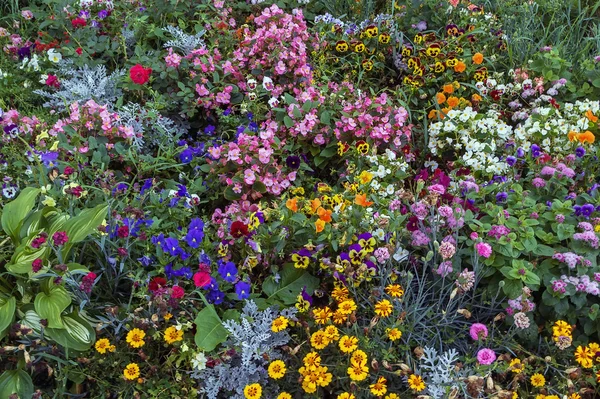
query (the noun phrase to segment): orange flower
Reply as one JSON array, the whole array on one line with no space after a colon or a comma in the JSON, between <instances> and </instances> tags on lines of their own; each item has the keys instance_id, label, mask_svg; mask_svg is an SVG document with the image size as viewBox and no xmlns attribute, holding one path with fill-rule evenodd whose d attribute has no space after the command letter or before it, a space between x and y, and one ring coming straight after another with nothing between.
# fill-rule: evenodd
<instances>
[{"instance_id":1,"label":"orange flower","mask_svg":"<svg viewBox=\"0 0 600 399\"><path fill-rule=\"evenodd\" d=\"M311 200L311 206L312 212L313 214L317 212L318 208L321 206L321 202L320 199L316 198L313 200Z\"/></svg>"},{"instance_id":2,"label":"orange flower","mask_svg":"<svg viewBox=\"0 0 600 399\"><path fill-rule=\"evenodd\" d=\"M317 213L319 217L319 219L325 222L331 222L332 218L331 217L332 212L331 210L327 210L321 207L317 211Z\"/></svg>"},{"instance_id":3,"label":"orange flower","mask_svg":"<svg viewBox=\"0 0 600 399\"><path fill-rule=\"evenodd\" d=\"M476 94L473 94L471 98L472 102L480 102L482 99L483 98L479 95L475 93Z\"/></svg>"},{"instance_id":4,"label":"orange flower","mask_svg":"<svg viewBox=\"0 0 600 399\"><path fill-rule=\"evenodd\" d=\"M598 121L598 117L593 114L591 110L588 110L585 115L591 122L596 123Z\"/></svg>"},{"instance_id":5,"label":"orange flower","mask_svg":"<svg viewBox=\"0 0 600 399\"><path fill-rule=\"evenodd\" d=\"M589 131L585 131L587 132L582 133L577 136L578 141L581 143L586 143L586 142L591 144L594 143L595 139L595 137L593 133Z\"/></svg>"},{"instance_id":6,"label":"orange flower","mask_svg":"<svg viewBox=\"0 0 600 399\"><path fill-rule=\"evenodd\" d=\"M466 64L463 62L461 61L460 60L456 66L454 66L454 71L458 73L461 73L465 71L466 69Z\"/></svg>"},{"instance_id":7,"label":"orange flower","mask_svg":"<svg viewBox=\"0 0 600 399\"><path fill-rule=\"evenodd\" d=\"M295 197L292 199L288 199L286 202L286 207L294 212L297 212L298 210L297 198Z\"/></svg>"},{"instance_id":8,"label":"orange flower","mask_svg":"<svg viewBox=\"0 0 600 399\"><path fill-rule=\"evenodd\" d=\"M433 119L438 117L438 111L434 109L430 111L428 115L428 119Z\"/></svg>"},{"instance_id":9,"label":"orange flower","mask_svg":"<svg viewBox=\"0 0 600 399\"><path fill-rule=\"evenodd\" d=\"M472 60L474 64L479 65L483 62L484 58L483 54L482 54L478 52L473 55Z\"/></svg>"},{"instance_id":10,"label":"orange flower","mask_svg":"<svg viewBox=\"0 0 600 399\"><path fill-rule=\"evenodd\" d=\"M437 93L436 96L436 100L438 104L443 104L446 100L446 96L442 93Z\"/></svg>"},{"instance_id":11,"label":"orange flower","mask_svg":"<svg viewBox=\"0 0 600 399\"><path fill-rule=\"evenodd\" d=\"M326 223L322 220L320 219L315 222L315 224L316 232L319 233L323 231Z\"/></svg>"},{"instance_id":12,"label":"orange flower","mask_svg":"<svg viewBox=\"0 0 600 399\"><path fill-rule=\"evenodd\" d=\"M457 97L451 96L453 97L448 98L447 102L448 102L449 107L453 108L457 106L459 103L459 99Z\"/></svg>"},{"instance_id":13,"label":"orange flower","mask_svg":"<svg viewBox=\"0 0 600 399\"><path fill-rule=\"evenodd\" d=\"M447 84L443 85L443 92L448 94L452 94L454 92L454 88L452 84Z\"/></svg>"},{"instance_id":14,"label":"orange flower","mask_svg":"<svg viewBox=\"0 0 600 399\"><path fill-rule=\"evenodd\" d=\"M365 207L372 205L374 202L367 201L367 195L365 194L357 194L355 198L355 204Z\"/></svg>"},{"instance_id":15,"label":"orange flower","mask_svg":"<svg viewBox=\"0 0 600 399\"><path fill-rule=\"evenodd\" d=\"M574 141L577 139L578 133L573 131L571 131L568 133L568 137L569 141L573 142Z\"/></svg>"}]
</instances>

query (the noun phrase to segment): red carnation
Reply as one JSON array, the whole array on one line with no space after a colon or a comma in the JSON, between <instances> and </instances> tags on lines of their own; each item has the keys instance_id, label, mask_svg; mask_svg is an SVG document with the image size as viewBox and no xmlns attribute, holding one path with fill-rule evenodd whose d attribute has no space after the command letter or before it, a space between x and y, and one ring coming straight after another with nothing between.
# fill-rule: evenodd
<instances>
[{"instance_id":1,"label":"red carnation","mask_svg":"<svg viewBox=\"0 0 600 399\"><path fill-rule=\"evenodd\" d=\"M73 28L84 27L88 24L87 23L85 19L79 17L77 18L76 18L71 21L72 25Z\"/></svg>"},{"instance_id":2,"label":"red carnation","mask_svg":"<svg viewBox=\"0 0 600 399\"><path fill-rule=\"evenodd\" d=\"M129 227L127 226L122 226L117 229L117 233L118 237L123 238L127 238L129 235Z\"/></svg>"},{"instance_id":3,"label":"red carnation","mask_svg":"<svg viewBox=\"0 0 600 399\"><path fill-rule=\"evenodd\" d=\"M176 285L172 287L172 290L171 297L175 299L179 299L183 298L185 294L185 290L182 288Z\"/></svg>"},{"instance_id":4,"label":"red carnation","mask_svg":"<svg viewBox=\"0 0 600 399\"><path fill-rule=\"evenodd\" d=\"M161 277L153 277L148 286L149 290L154 293L160 290L167 285L167 281L165 278Z\"/></svg>"},{"instance_id":5,"label":"red carnation","mask_svg":"<svg viewBox=\"0 0 600 399\"><path fill-rule=\"evenodd\" d=\"M209 285L211 281L210 274L204 271L200 271L196 273L193 276L194 283L196 287L201 287L201 288L205 287Z\"/></svg>"},{"instance_id":6,"label":"red carnation","mask_svg":"<svg viewBox=\"0 0 600 399\"><path fill-rule=\"evenodd\" d=\"M152 68L144 68L141 64L137 64L130 69L130 77L133 82L140 85L147 83L152 72Z\"/></svg>"},{"instance_id":7,"label":"red carnation","mask_svg":"<svg viewBox=\"0 0 600 399\"><path fill-rule=\"evenodd\" d=\"M48 75L48 76L45 83L46 85L51 87L58 88L60 87L60 84L56 75Z\"/></svg>"},{"instance_id":8,"label":"red carnation","mask_svg":"<svg viewBox=\"0 0 600 399\"><path fill-rule=\"evenodd\" d=\"M237 221L233 222L230 229L230 233L234 238L238 238L242 236L246 236L249 234L248 227L247 225L240 221Z\"/></svg>"}]
</instances>

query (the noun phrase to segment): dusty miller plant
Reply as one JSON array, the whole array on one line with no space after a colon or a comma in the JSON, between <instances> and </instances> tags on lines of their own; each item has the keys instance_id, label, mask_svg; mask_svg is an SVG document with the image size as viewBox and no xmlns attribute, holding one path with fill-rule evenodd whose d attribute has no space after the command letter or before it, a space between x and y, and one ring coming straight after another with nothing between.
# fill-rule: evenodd
<instances>
[{"instance_id":1,"label":"dusty miller plant","mask_svg":"<svg viewBox=\"0 0 600 399\"><path fill-rule=\"evenodd\" d=\"M175 39L170 40L164 44L164 47L167 48L171 47L180 50L186 55L190 54L194 49L205 46L204 42L201 38L206 31L202 30L198 33L194 35L190 35L186 34L183 30L178 27L168 25L163 29L171 34Z\"/></svg>"},{"instance_id":2,"label":"dusty miller plant","mask_svg":"<svg viewBox=\"0 0 600 399\"><path fill-rule=\"evenodd\" d=\"M424 347L423 352L423 356L420 358L422 374L427 382L427 389L430 396L435 399L439 399L446 398L453 391L464 390L460 381L460 377L453 364L460 358L458 352L454 349L447 350L441 356L436 349L429 347Z\"/></svg>"},{"instance_id":3,"label":"dusty miller plant","mask_svg":"<svg viewBox=\"0 0 600 399\"><path fill-rule=\"evenodd\" d=\"M185 128L171 119L162 115L156 110L143 107L136 103L129 103L119 109L118 112L120 118L121 124L129 126L133 128L135 135L132 142L132 146L138 150L145 150L163 144L171 144L173 141L186 132Z\"/></svg>"},{"instance_id":4,"label":"dusty miller plant","mask_svg":"<svg viewBox=\"0 0 600 399\"><path fill-rule=\"evenodd\" d=\"M267 359L271 360L283 357L278 348L288 343L290 337L286 331L276 332L271 331L272 321L280 315L290 319L295 319L296 308L290 308L279 312L273 307L260 311L254 301L247 301L243 309L239 322L232 320L223 321L223 325L230 335L227 341L223 343L223 347L235 350L235 354L222 357L222 362L213 368L191 373L192 377L201 380L201 392L209 399L217 399L220 392L222 397L240 399L244 398L243 390L246 385L265 382L267 378ZM270 397L266 392L264 397Z\"/></svg>"},{"instance_id":5,"label":"dusty miller plant","mask_svg":"<svg viewBox=\"0 0 600 399\"><path fill-rule=\"evenodd\" d=\"M117 84L125 72L122 70L118 70L108 75L104 65L98 65L94 67L90 67L86 65L82 68L72 68L72 62L65 61L60 64L61 69L58 75L62 77L60 84L60 88L54 92L50 92L43 90L36 90L33 92L49 99L43 106L65 110L67 105L76 102L85 102L91 99L95 100L99 104L106 104L110 107L122 93Z\"/></svg>"}]
</instances>

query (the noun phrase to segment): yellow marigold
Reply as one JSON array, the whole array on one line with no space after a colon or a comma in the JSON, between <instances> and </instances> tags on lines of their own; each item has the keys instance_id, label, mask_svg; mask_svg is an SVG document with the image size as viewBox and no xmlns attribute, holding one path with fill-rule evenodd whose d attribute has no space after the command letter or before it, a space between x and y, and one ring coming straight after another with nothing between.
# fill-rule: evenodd
<instances>
[{"instance_id":1,"label":"yellow marigold","mask_svg":"<svg viewBox=\"0 0 600 399\"><path fill-rule=\"evenodd\" d=\"M326 335L323 331L320 330L313 333L310 340L311 344L314 348L318 350L323 349L329 344L329 341Z\"/></svg>"},{"instance_id":2,"label":"yellow marigold","mask_svg":"<svg viewBox=\"0 0 600 399\"><path fill-rule=\"evenodd\" d=\"M126 366L126 367L123 372L124 376L127 380L133 380L137 379L140 375L140 371L139 366L135 363L131 363Z\"/></svg>"},{"instance_id":3,"label":"yellow marigold","mask_svg":"<svg viewBox=\"0 0 600 399\"><path fill-rule=\"evenodd\" d=\"M387 395L386 394L385 399L400 399L400 396L397 394L395 393L391 393Z\"/></svg>"},{"instance_id":4,"label":"yellow marigold","mask_svg":"<svg viewBox=\"0 0 600 399\"><path fill-rule=\"evenodd\" d=\"M277 397L277 399L292 399L292 395L286 392L281 392Z\"/></svg>"},{"instance_id":5,"label":"yellow marigold","mask_svg":"<svg viewBox=\"0 0 600 399\"><path fill-rule=\"evenodd\" d=\"M285 363L281 360L274 360L274 361L270 363L268 367L268 371L269 377L273 378L274 379L282 379L286 372L286 368Z\"/></svg>"},{"instance_id":6,"label":"yellow marigold","mask_svg":"<svg viewBox=\"0 0 600 399\"><path fill-rule=\"evenodd\" d=\"M257 383L252 383L254 384L247 385L244 389L244 395L246 399L259 399L262 395L262 386Z\"/></svg>"},{"instance_id":7,"label":"yellow marigold","mask_svg":"<svg viewBox=\"0 0 600 399\"><path fill-rule=\"evenodd\" d=\"M170 313L168 313L164 315L164 320L168 321L174 316Z\"/></svg>"},{"instance_id":8,"label":"yellow marigold","mask_svg":"<svg viewBox=\"0 0 600 399\"><path fill-rule=\"evenodd\" d=\"M95 348L99 354L104 354L108 351L110 352L114 352L116 348L115 347L114 345L111 345L109 340L105 338L103 338L98 340L95 344Z\"/></svg>"},{"instance_id":9,"label":"yellow marigold","mask_svg":"<svg viewBox=\"0 0 600 399\"><path fill-rule=\"evenodd\" d=\"M164 340L169 344L183 340L183 334L184 334L183 330L177 330L177 328L173 326L171 326L166 329L164 333Z\"/></svg>"},{"instance_id":10,"label":"yellow marigold","mask_svg":"<svg viewBox=\"0 0 600 399\"><path fill-rule=\"evenodd\" d=\"M425 388L425 384L421 376L420 376L413 374L409 376L408 380L408 384L411 389L417 392L422 392Z\"/></svg>"},{"instance_id":11,"label":"yellow marigold","mask_svg":"<svg viewBox=\"0 0 600 399\"><path fill-rule=\"evenodd\" d=\"M567 398L570 399L581 399L581 396L577 393L573 393Z\"/></svg>"},{"instance_id":12,"label":"yellow marigold","mask_svg":"<svg viewBox=\"0 0 600 399\"><path fill-rule=\"evenodd\" d=\"M340 338L339 343L339 347L342 352L346 353L350 353L357 349L358 345L358 340L356 337L344 335L344 336Z\"/></svg>"},{"instance_id":13,"label":"yellow marigold","mask_svg":"<svg viewBox=\"0 0 600 399\"><path fill-rule=\"evenodd\" d=\"M388 299L384 299L380 301L375 305L375 313L379 316L384 317L388 317L393 311L393 306Z\"/></svg>"},{"instance_id":14,"label":"yellow marigold","mask_svg":"<svg viewBox=\"0 0 600 399\"><path fill-rule=\"evenodd\" d=\"M397 284L391 284L393 285L388 285L385 289L386 293L392 297L396 298L400 298L404 295L404 291L401 285Z\"/></svg>"},{"instance_id":15,"label":"yellow marigold","mask_svg":"<svg viewBox=\"0 0 600 399\"><path fill-rule=\"evenodd\" d=\"M366 365L362 366L359 366L353 365L347 369L347 372L351 380L356 381L363 381L368 375L368 368Z\"/></svg>"},{"instance_id":16,"label":"yellow marigold","mask_svg":"<svg viewBox=\"0 0 600 399\"><path fill-rule=\"evenodd\" d=\"M588 347L577 346L575 353L575 359L582 367L587 368L591 368L593 364L593 359L594 355L590 350Z\"/></svg>"},{"instance_id":17,"label":"yellow marigold","mask_svg":"<svg viewBox=\"0 0 600 399\"><path fill-rule=\"evenodd\" d=\"M316 352L310 352L304 357L303 362L306 367L316 367L320 366L321 360L321 359L320 355Z\"/></svg>"},{"instance_id":18,"label":"yellow marigold","mask_svg":"<svg viewBox=\"0 0 600 399\"><path fill-rule=\"evenodd\" d=\"M402 337L402 333L399 329L395 328L390 328L392 329L387 329L386 332L388 337L391 341L395 341L401 338Z\"/></svg>"},{"instance_id":19,"label":"yellow marigold","mask_svg":"<svg viewBox=\"0 0 600 399\"><path fill-rule=\"evenodd\" d=\"M509 368L513 373L521 373L523 370L523 365L520 359L516 358L510 361Z\"/></svg>"},{"instance_id":20,"label":"yellow marigold","mask_svg":"<svg viewBox=\"0 0 600 399\"><path fill-rule=\"evenodd\" d=\"M332 341L336 341L338 340L340 336L339 331L336 326L330 325L324 329L324 332L327 338L330 342Z\"/></svg>"},{"instance_id":21,"label":"yellow marigold","mask_svg":"<svg viewBox=\"0 0 600 399\"><path fill-rule=\"evenodd\" d=\"M343 393L338 395L337 398L338 399L356 399L355 395L352 394L347 392L345 392Z\"/></svg>"},{"instance_id":22,"label":"yellow marigold","mask_svg":"<svg viewBox=\"0 0 600 399\"><path fill-rule=\"evenodd\" d=\"M330 308L326 306L323 308L318 308L313 310L313 316L317 324L325 324L329 321L333 314Z\"/></svg>"},{"instance_id":23,"label":"yellow marigold","mask_svg":"<svg viewBox=\"0 0 600 399\"><path fill-rule=\"evenodd\" d=\"M271 330L274 332L279 332L287 328L287 327L289 323L287 318L283 316L280 316L275 319L274 319L272 323Z\"/></svg>"},{"instance_id":24,"label":"yellow marigold","mask_svg":"<svg viewBox=\"0 0 600 399\"><path fill-rule=\"evenodd\" d=\"M143 347L145 343L144 339L145 335L144 331L137 328L135 328L128 332L128 333L126 337L126 341L130 346L134 348L138 348Z\"/></svg>"},{"instance_id":25,"label":"yellow marigold","mask_svg":"<svg viewBox=\"0 0 600 399\"><path fill-rule=\"evenodd\" d=\"M531 384L535 387L542 387L544 386L546 381L544 376L542 374L536 373L530 378Z\"/></svg>"},{"instance_id":26,"label":"yellow marigold","mask_svg":"<svg viewBox=\"0 0 600 399\"><path fill-rule=\"evenodd\" d=\"M349 315L350 314L357 309L357 306L354 300L350 299L347 299L339 304L338 307L338 311L345 315Z\"/></svg>"},{"instance_id":27,"label":"yellow marigold","mask_svg":"<svg viewBox=\"0 0 600 399\"><path fill-rule=\"evenodd\" d=\"M338 325L343 324L347 319L349 317L338 310L336 310L336 311L333 315L333 323L338 324Z\"/></svg>"},{"instance_id":28,"label":"yellow marigold","mask_svg":"<svg viewBox=\"0 0 600 399\"><path fill-rule=\"evenodd\" d=\"M370 390L373 395L378 396L384 396L387 391L387 381L384 376L380 376L377 380L377 382L373 384L370 385Z\"/></svg>"},{"instance_id":29,"label":"yellow marigold","mask_svg":"<svg viewBox=\"0 0 600 399\"><path fill-rule=\"evenodd\" d=\"M351 358L351 362L352 366L361 367L366 365L368 361L368 359L367 355L364 351L360 350L356 350L352 353Z\"/></svg>"}]
</instances>

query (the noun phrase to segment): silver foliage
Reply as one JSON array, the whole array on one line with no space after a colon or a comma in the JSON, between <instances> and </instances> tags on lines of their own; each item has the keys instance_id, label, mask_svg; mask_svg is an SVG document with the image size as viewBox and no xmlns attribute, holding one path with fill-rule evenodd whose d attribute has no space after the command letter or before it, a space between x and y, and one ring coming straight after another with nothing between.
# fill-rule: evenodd
<instances>
[{"instance_id":1,"label":"silver foliage","mask_svg":"<svg viewBox=\"0 0 600 399\"><path fill-rule=\"evenodd\" d=\"M170 144L178 137L185 133L186 129L171 119L162 115L156 110L143 107L136 103L128 103L122 107L117 111L120 118L121 124L132 127L135 134L133 138L132 145L136 149L140 150L163 144Z\"/></svg>"},{"instance_id":2,"label":"silver foliage","mask_svg":"<svg viewBox=\"0 0 600 399\"><path fill-rule=\"evenodd\" d=\"M427 383L428 394L435 399L447 398L450 392L459 390L461 382L456 370L454 364L459 358L458 352L454 349L449 350L440 355L436 349L429 347L424 347L423 351L424 353L421 359L421 365L422 373Z\"/></svg>"},{"instance_id":3,"label":"silver foliage","mask_svg":"<svg viewBox=\"0 0 600 399\"><path fill-rule=\"evenodd\" d=\"M194 35L190 35L186 34L183 30L178 27L169 25L164 28L163 29L172 35L175 39L170 40L164 44L165 49L166 48L172 47L180 50L186 55L190 54L193 50L205 46L204 41L200 38L207 32L204 30L202 30L198 33Z\"/></svg>"}]
</instances>

